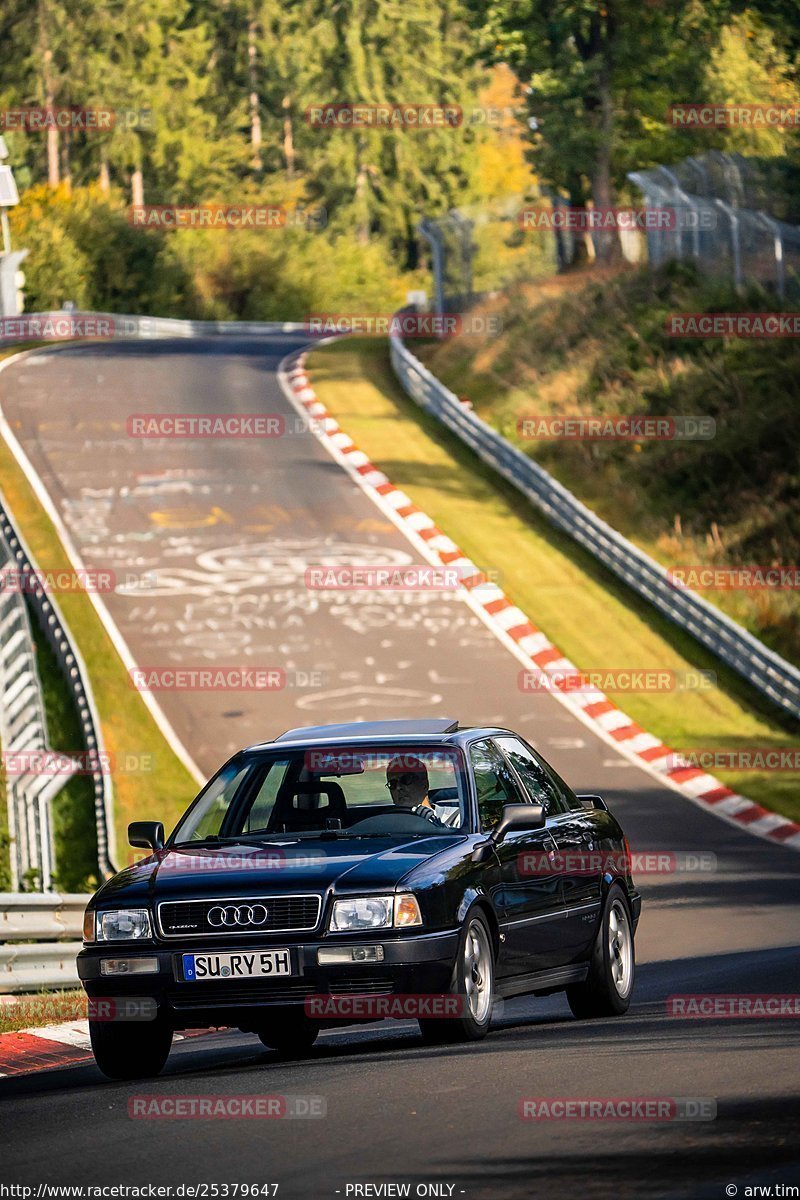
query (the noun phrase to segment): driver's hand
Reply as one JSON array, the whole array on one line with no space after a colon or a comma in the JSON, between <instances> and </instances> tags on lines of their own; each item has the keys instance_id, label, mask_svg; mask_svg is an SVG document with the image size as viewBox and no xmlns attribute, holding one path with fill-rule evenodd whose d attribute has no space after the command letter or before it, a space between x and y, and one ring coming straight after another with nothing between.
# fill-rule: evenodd
<instances>
[{"instance_id":1,"label":"driver's hand","mask_svg":"<svg viewBox=\"0 0 800 1200\"><path fill-rule=\"evenodd\" d=\"M445 824L437 815L431 807L423 805L413 806L410 811L416 815L420 816L432 823L440 824L443 828L448 828Z\"/></svg>"}]
</instances>

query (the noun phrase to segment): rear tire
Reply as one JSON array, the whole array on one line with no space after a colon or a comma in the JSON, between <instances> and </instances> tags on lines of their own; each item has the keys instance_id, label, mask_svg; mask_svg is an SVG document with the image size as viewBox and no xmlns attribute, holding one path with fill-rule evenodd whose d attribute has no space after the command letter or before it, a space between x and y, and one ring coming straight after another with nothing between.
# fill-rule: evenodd
<instances>
[{"instance_id":1,"label":"rear tire","mask_svg":"<svg viewBox=\"0 0 800 1200\"><path fill-rule=\"evenodd\" d=\"M274 1020L270 1025L258 1031L258 1038L266 1048L275 1050L283 1057L291 1058L302 1056L310 1051L320 1031L319 1024L309 1019L304 1012L276 1012Z\"/></svg>"},{"instance_id":2,"label":"rear tire","mask_svg":"<svg viewBox=\"0 0 800 1200\"><path fill-rule=\"evenodd\" d=\"M153 1022L118 1022L89 1020L89 1031L92 1050L98 1067L108 1078L116 1080L136 1080L158 1075L166 1063L173 1041L173 1030L161 1016Z\"/></svg>"},{"instance_id":3,"label":"rear tire","mask_svg":"<svg viewBox=\"0 0 800 1200\"><path fill-rule=\"evenodd\" d=\"M468 913L461 930L449 994L460 999L460 1016L445 1018L419 1018L419 1025L424 1041L437 1044L481 1040L488 1032L492 1016L494 980L494 954L491 934L486 919L480 909L474 908Z\"/></svg>"},{"instance_id":4,"label":"rear tire","mask_svg":"<svg viewBox=\"0 0 800 1200\"><path fill-rule=\"evenodd\" d=\"M616 884L611 886L593 949L588 976L584 982L569 986L566 990L568 1002L575 1017L581 1019L620 1015L628 1010L635 980L635 951L632 919L623 888Z\"/></svg>"}]
</instances>

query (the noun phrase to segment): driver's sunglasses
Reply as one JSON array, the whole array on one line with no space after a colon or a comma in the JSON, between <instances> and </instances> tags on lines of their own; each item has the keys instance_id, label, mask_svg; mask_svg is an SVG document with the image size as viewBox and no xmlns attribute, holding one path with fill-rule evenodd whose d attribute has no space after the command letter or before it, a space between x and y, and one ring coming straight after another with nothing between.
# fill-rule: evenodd
<instances>
[{"instance_id":1,"label":"driver's sunglasses","mask_svg":"<svg viewBox=\"0 0 800 1200\"><path fill-rule=\"evenodd\" d=\"M417 781L420 777L419 774L411 773L396 775L394 776L386 782L385 787L389 789L399 784L406 785L410 785Z\"/></svg>"}]
</instances>

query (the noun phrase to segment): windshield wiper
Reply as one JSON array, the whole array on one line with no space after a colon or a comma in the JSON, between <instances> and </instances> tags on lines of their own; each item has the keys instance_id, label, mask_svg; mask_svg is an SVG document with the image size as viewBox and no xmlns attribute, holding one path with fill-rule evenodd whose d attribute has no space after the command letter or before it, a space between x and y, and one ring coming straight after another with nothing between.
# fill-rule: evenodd
<instances>
[{"instance_id":1,"label":"windshield wiper","mask_svg":"<svg viewBox=\"0 0 800 1200\"><path fill-rule=\"evenodd\" d=\"M169 849L180 849L192 847L197 848L204 848L221 844L224 841L217 835L211 835L202 839L192 839L187 841L175 842L165 848Z\"/></svg>"},{"instance_id":2,"label":"windshield wiper","mask_svg":"<svg viewBox=\"0 0 800 1200\"><path fill-rule=\"evenodd\" d=\"M304 831L300 833L284 833L280 832L264 833L242 833L222 838L217 835L210 835L206 838L171 843L166 849L211 848L220 846L243 845L257 845L274 841L285 841L292 842L306 835L308 831ZM315 836L319 836L331 834L335 836L336 831L311 831Z\"/></svg>"}]
</instances>

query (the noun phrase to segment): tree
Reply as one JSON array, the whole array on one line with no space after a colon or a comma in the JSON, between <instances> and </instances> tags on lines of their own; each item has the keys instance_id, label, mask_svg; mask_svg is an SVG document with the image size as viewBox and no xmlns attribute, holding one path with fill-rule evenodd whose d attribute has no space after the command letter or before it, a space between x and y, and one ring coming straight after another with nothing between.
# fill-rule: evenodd
<instances>
[{"instance_id":1,"label":"tree","mask_svg":"<svg viewBox=\"0 0 800 1200\"><path fill-rule=\"evenodd\" d=\"M625 181L625 171L650 157L642 147L677 145L665 122L667 105L699 90L706 61L727 8L727 0L559 0L472 0L471 7L485 55L493 61L507 59L529 87L529 110L536 127L532 137L532 161L543 180L568 195L573 205L582 206L590 199L597 208L611 206ZM614 254L616 239L598 239L601 256Z\"/></svg>"},{"instance_id":2,"label":"tree","mask_svg":"<svg viewBox=\"0 0 800 1200\"><path fill-rule=\"evenodd\" d=\"M70 62L71 28L66 0L7 0L0 9L0 42L4 51L0 64L0 98L7 107L53 108L66 102ZM61 171L61 140L58 127L52 123L45 133L20 130L10 134L10 146L15 161L25 160L33 175L42 175L40 164L44 159L46 177L51 188L59 186Z\"/></svg>"},{"instance_id":3,"label":"tree","mask_svg":"<svg viewBox=\"0 0 800 1200\"><path fill-rule=\"evenodd\" d=\"M473 45L459 0L419 0L396 4L393 0L342 0L336 7L314 0L314 35L308 41L308 56L319 65L316 74L307 78L297 104L302 110L321 105L342 103L386 106L423 105L469 111L483 75L472 61ZM406 264L415 265L417 246L416 225L421 216L440 213L470 201L477 163L476 146L482 135L467 123L419 129L413 127L365 125L358 128L315 126L306 119L300 128L300 156L329 210L336 213L337 226L354 230L362 243L375 234L386 236Z\"/></svg>"},{"instance_id":4,"label":"tree","mask_svg":"<svg viewBox=\"0 0 800 1200\"><path fill-rule=\"evenodd\" d=\"M711 55L707 77L707 100L722 104L739 103L772 104L793 107L796 103L796 76L787 53L777 45L775 35L756 14L748 11L733 19L721 32L719 43ZM779 156L785 154L792 140L796 141L796 131L776 126L743 126L730 129L725 137L725 149L746 155Z\"/></svg>"}]
</instances>

